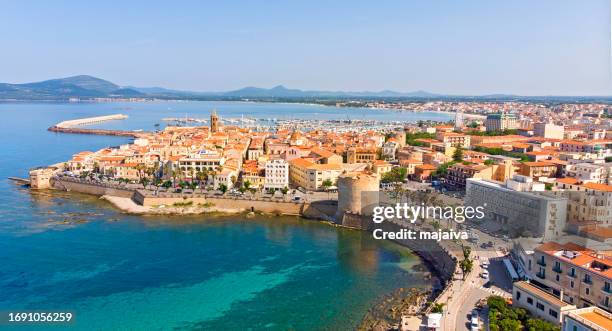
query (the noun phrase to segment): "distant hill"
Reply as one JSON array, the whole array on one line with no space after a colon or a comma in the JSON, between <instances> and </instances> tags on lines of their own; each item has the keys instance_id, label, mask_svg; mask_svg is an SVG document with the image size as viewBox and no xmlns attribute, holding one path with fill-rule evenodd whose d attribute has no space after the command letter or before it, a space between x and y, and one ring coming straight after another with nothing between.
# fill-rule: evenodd
<instances>
[{"instance_id":1,"label":"distant hill","mask_svg":"<svg viewBox=\"0 0 612 331\"><path fill-rule=\"evenodd\" d=\"M264 101L286 101L309 102L313 99L333 100L338 99L365 99L378 98L401 99L426 99L466 101L482 100L495 101L514 100L550 102L569 101L584 101L611 102L610 96L593 96L589 97L571 96L535 96L529 97L506 94L494 94L477 96L461 95L443 95L420 90L411 92L399 92L390 90L374 91L328 91L291 89L281 85L270 88L255 87L251 86L236 90L221 92L203 92L176 90L159 87L146 87L120 86L109 81L87 75L79 75L71 77L47 80L39 82L20 84L0 83L0 100L67 100L71 98L87 99L104 97L109 98L148 98L202 100L237 100L248 99Z\"/></svg>"},{"instance_id":2,"label":"distant hill","mask_svg":"<svg viewBox=\"0 0 612 331\"><path fill-rule=\"evenodd\" d=\"M0 83L0 99L35 100L60 100L74 97L81 98L114 97L142 97L147 95L143 93L130 88L122 88L115 84L105 80L90 76L83 75L49 80L39 82L20 84L16 84Z\"/></svg>"},{"instance_id":3,"label":"distant hill","mask_svg":"<svg viewBox=\"0 0 612 331\"><path fill-rule=\"evenodd\" d=\"M377 92L367 91L356 92L334 91L314 91L294 89L289 89L281 85L279 85L269 89L254 87L248 87L241 89L224 93L225 96L248 97L277 97L288 98L295 97L299 98L318 97L403 97L417 97L421 98L434 97L439 97L440 95L424 91L407 92L407 93L385 90Z\"/></svg>"}]
</instances>

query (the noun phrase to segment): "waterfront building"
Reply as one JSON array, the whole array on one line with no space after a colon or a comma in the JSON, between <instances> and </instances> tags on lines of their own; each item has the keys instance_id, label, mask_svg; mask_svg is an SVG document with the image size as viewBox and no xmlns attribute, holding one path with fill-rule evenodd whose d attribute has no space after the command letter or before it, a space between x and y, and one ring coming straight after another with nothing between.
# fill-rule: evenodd
<instances>
[{"instance_id":1,"label":"waterfront building","mask_svg":"<svg viewBox=\"0 0 612 331\"><path fill-rule=\"evenodd\" d=\"M560 197L548 192L529 192L517 191L499 182L475 178L471 178L467 180L465 206L485 206L483 221L491 228L496 227L505 231L510 237L526 236L554 238L562 234L566 226L568 198Z\"/></svg>"},{"instance_id":2,"label":"waterfront building","mask_svg":"<svg viewBox=\"0 0 612 331\"><path fill-rule=\"evenodd\" d=\"M303 188L310 191L317 191L323 189L323 182L329 179L334 185L342 171L342 164L318 164L303 158L298 158L293 160L289 161L289 178L292 185Z\"/></svg>"},{"instance_id":3,"label":"waterfront building","mask_svg":"<svg viewBox=\"0 0 612 331\"><path fill-rule=\"evenodd\" d=\"M214 189L220 189L221 185L225 185L226 188L229 189L233 188L236 181L238 177L238 173L233 169L228 168L224 168L214 174L213 181L213 185Z\"/></svg>"},{"instance_id":4,"label":"waterfront building","mask_svg":"<svg viewBox=\"0 0 612 331\"><path fill-rule=\"evenodd\" d=\"M281 189L289 187L289 163L282 159L273 159L267 161L265 167L265 177L264 188L274 190Z\"/></svg>"},{"instance_id":5,"label":"waterfront building","mask_svg":"<svg viewBox=\"0 0 612 331\"><path fill-rule=\"evenodd\" d=\"M571 311L576 309L576 306L565 302L560 298L547 292L528 282L520 281L513 283L513 296L512 305L526 310L535 317L548 321L556 325L560 325L562 323L564 315Z\"/></svg>"},{"instance_id":6,"label":"waterfront building","mask_svg":"<svg viewBox=\"0 0 612 331\"><path fill-rule=\"evenodd\" d=\"M205 170L212 171L218 171L220 167L224 166L226 161L225 157L221 156L217 152L213 151L208 151L204 150L196 153L192 153L188 156L180 157L176 165L181 172L182 172L183 176L190 177L194 173L200 172Z\"/></svg>"}]
</instances>

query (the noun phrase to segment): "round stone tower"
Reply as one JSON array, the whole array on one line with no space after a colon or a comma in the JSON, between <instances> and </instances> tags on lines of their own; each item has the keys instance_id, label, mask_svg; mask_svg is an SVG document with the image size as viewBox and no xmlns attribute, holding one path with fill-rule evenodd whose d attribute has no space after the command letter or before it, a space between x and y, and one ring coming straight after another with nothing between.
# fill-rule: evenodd
<instances>
[{"instance_id":1,"label":"round stone tower","mask_svg":"<svg viewBox=\"0 0 612 331\"><path fill-rule=\"evenodd\" d=\"M345 173L340 175L337 182L338 192L338 206L336 214L336 220L345 224L345 215L360 216L365 219L372 216L373 208L379 205L379 180L376 175L365 173Z\"/></svg>"}]
</instances>

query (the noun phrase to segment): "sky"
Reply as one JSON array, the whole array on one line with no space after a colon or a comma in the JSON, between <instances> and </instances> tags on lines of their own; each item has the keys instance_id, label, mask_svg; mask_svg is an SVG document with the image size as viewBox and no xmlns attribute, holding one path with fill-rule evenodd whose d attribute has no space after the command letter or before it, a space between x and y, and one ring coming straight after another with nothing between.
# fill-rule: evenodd
<instances>
[{"instance_id":1,"label":"sky","mask_svg":"<svg viewBox=\"0 0 612 331\"><path fill-rule=\"evenodd\" d=\"M375 91L388 89L405 92L419 90L448 94L475 95L499 93L527 95L612 95L610 0L481 0L323 1L313 0L276 1L96 1L0 1L0 82L21 83L88 73L123 86L161 87L197 91L227 91L247 86L272 87L277 85L310 90Z\"/></svg>"}]
</instances>

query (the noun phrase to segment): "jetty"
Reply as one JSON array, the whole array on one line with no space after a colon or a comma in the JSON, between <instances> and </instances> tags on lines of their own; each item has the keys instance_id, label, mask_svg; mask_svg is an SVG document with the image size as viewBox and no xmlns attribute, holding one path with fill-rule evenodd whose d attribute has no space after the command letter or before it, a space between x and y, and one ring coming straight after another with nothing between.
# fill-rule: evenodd
<instances>
[{"instance_id":1,"label":"jetty","mask_svg":"<svg viewBox=\"0 0 612 331\"><path fill-rule=\"evenodd\" d=\"M85 118L63 121L55 125L48 128L48 131L64 133L81 134L103 135L116 136L137 137L143 130L119 130L95 129L79 128L79 126L89 125L114 120L120 120L128 118L128 116L123 114L112 114L114 115L109 115Z\"/></svg>"},{"instance_id":2,"label":"jetty","mask_svg":"<svg viewBox=\"0 0 612 331\"><path fill-rule=\"evenodd\" d=\"M55 126L61 128L69 128L77 126L88 125L109 121L114 120L118 120L127 119L129 116L122 114L112 114L114 115L109 115L93 117L84 118L64 121L56 124Z\"/></svg>"}]
</instances>

